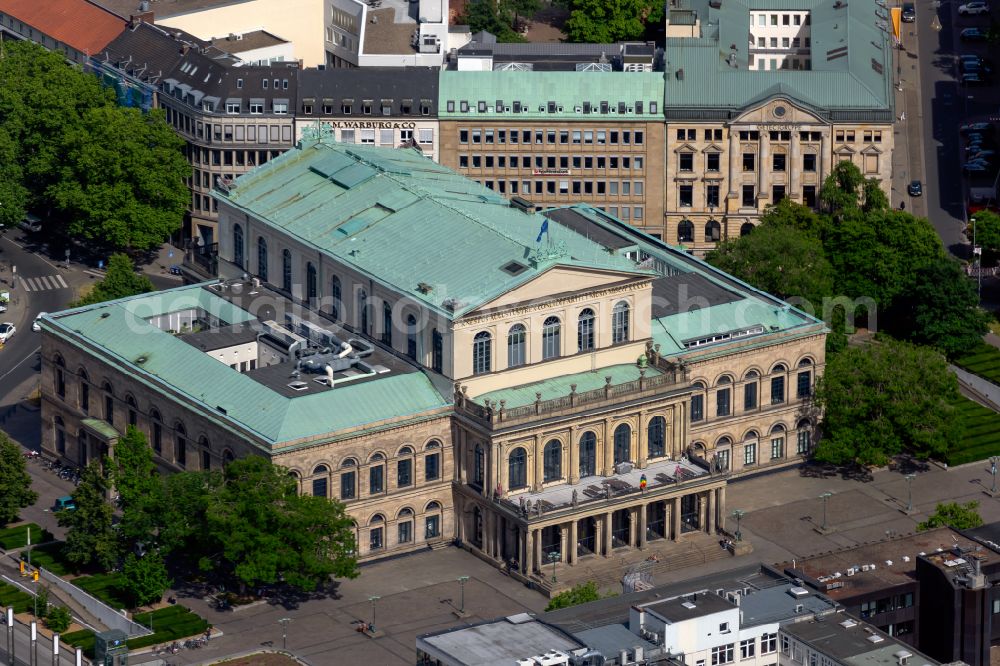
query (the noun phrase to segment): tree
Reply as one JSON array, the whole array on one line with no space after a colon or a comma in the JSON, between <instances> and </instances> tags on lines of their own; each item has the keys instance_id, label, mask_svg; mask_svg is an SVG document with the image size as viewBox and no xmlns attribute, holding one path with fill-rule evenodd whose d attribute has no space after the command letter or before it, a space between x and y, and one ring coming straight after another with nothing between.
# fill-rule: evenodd
<instances>
[{"instance_id":1,"label":"tree","mask_svg":"<svg viewBox=\"0 0 1000 666\"><path fill-rule=\"evenodd\" d=\"M571 13L564 26L569 41L588 43L610 43L644 38L648 25L661 25L663 18L663 5L649 0L568 0Z\"/></svg>"},{"instance_id":2,"label":"tree","mask_svg":"<svg viewBox=\"0 0 1000 666\"><path fill-rule=\"evenodd\" d=\"M352 577L357 575L354 553L355 546L352 523L339 502L298 494L296 481L284 469L259 456L252 456L231 462L224 470L223 483L210 498L207 514L208 532L221 552L214 566L232 575L241 586L255 586L262 583L271 584L282 580L299 589L313 591L329 580L329 576Z\"/></svg>"},{"instance_id":3,"label":"tree","mask_svg":"<svg viewBox=\"0 0 1000 666\"><path fill-rule=\"evenodd\" d=\"M18 151L9 133L4 128L0 128L0 203L0 227L12 227L19 223L26 216L30 192L23 184L23 170L19 161Z\"/></svg>"},{"instance_id":4,"label":"tree","mask_svg":"<svg viewBox=\"0 0 1000 666\"><path fill-rule=\"evenodd\" d=\"M44 585L40 585L38 588L36 597L35 606L37 609L36 617L40 619L46 618L49 612L49 600L50 592L48 586Z\"/></svg>"},{"instance_id":5,"label":"tree","mask_svg":"<svg viewBox=\"0 0 1000 666\"><path fill-rule=\"evenodd\" d=\"M984 248L995 252L1000 251L1000 215L991 211L985 210L979 210L972 216L976 221L975 226L970 223L970 227L967 231L967 235L971 241L974 237L976 243Z\"/></svg>"},{"instance_id":6,"label":"tree","mask_svg":"<svg viewBox=\"0 0 1000 666\"><path fill-rule=\"evenodd\" d=\"M59 525L67 528L64 550L64 554L69 561L77 565L97 564L105 569L111 569L118 561L118 536L113 525L113 508L108 502L109 479L100 461L92 460L82 472L80 482L72 495L77 509L60 511L57 515Z\"/></svg>"},{"instance_id":7,"label":"tree","mask_svg":"<svg viewBox=\"0 0 1000 666\"><path fill-rule=\"evenodd\" d=\"M916 272L914 284L897 298L891 318L891 330L899 337L904 337L915 343L933 346L950 358L969 351L981 343L982 336L987 332L991 316L979 306L979 298L974 283L969 280L956 261L948 257L942 256L922 266Z\"/></svg>"},{"instance_id":8,"label":"tree","mask_svg":"<svg viewBox=\"0 0 1000 666\"><path fill-rule=\"evenodd\" d=\"M947 452L951 443L960 439L963 427L953 403L958 397L957 379L949 372L943 356L932 350L889 339L862 347L847 348L828 360L824 373L817 386L816 403L824 412L822 427L823 435L815 451L816 460L838 464L882 465L892 456L907 450L922 459Z\"/></svg>"},{"instance_id":9,"label":"tree","mask_svg":"<svg viewBox=\"0 0 1000 666\"><path fill-rule=\"evenodd\" d=\"M917 529L923 531L943 526L949 526L956 529L971 529L983 525L983 520L978 512L979 501L971 501L965 504L960 504L956 502L937 504L935 512L929 516L927 520L918 524Z\"/></svg>"},{"instance_id":10,"label":"tree","mask_svg":"<svg viewBox=\"0 0 1000 666\"><path fill-rule=\"evenodd\" d=\"M19 446L12 441L4 432L0 431L0 526L17 520L20 509L30 506L38 499L38 495L32 489L32 480L30 474L26 471L25 459Z\"/></svg>"},{"instance_id":11,"label":"tree","mask_svg":"<svg viewBox=\"0 0 1000 666\"><path fill-rule=\"evenodd\" d=\"M466 12L461 20L469 25L472 32L486 31L496 36L499 42L525 42L524 38L519 32L521 18L534 15L540 7L540 0L471 0L466 7Z\"/></svg>"},{"instance_id":12,"label":"tree","mask_svg":"<svg viewBox=\"0 0 1000 666\"><path fill-rule=\"evenodd\" d=\"M124 254L118 253L110 256L105 277L99 282L83 297L73 304L77 306L94 304L148 292L153 291L154 287L147 276L137 273L130 258Z\"/></svg>"},{"instance_id":13,"label":"tree","mask_svg":"<svg viewBox=\"0 0 1000 666\"><path fill-rule=\"evenodd\" d=\"M118 531L122 540L123 552L135 552L139 547L154 548L158 529L162 519L163 485L144 434L129 424L124 435L116 442L112 471L112 479L119 497L118 502L122 515L118 525Z\"/></svg>"},{"instance_id":14,"label":"tree","mask_svg":"<svg viewBox=\"0 0 1000 666\"><path fill-rule=\"evenodd\" d=\"M123 566L124 588L135 606L139 606L158 602L171 584L163 558L159 551L153 550L142 556L132 553L127 554Z\"/></svg>"},{"instance_id":15,"label":"tree","mask_svg":"<svg viewBox=\"0 0 1000 666\"><path fill-rule=\"evenodd\" d=\"M862 185L865 181L864 177L856 165L849 161L844 160L837 163L822 184L820 191L820 200L828 211L835 213L859 208Z\"/></svg>"},{"instance_id":16,"label":"tree","mask_svg":"<svg viewBox=\"0 0 1000 666\"><path fill-rule=\"evenodd\" d=\"M874 178L869 178L862 184L862 210L867 213L874 211L879 211L889 209L889 200L883 189L879 180Z\"/></svg>"},{"instance_id":17,"label":"tree","mask_svg":"<svg viewBox=\"0 0 1000 666\"><path fill-rule=\"evenodd\" d=\"M57 180L45 192L67 223L71 234L113 249L147 250L158 246L172 233L180 228L190 197L184 181L190 174L190 167L182 153L183 142L166 123L162 111L152 111L146 114L134 108L100 107L84 111L79 122L64 129L60 149L62 157Z\"/></svg>"},{"instance_id":18,"label":"tree","mask_svg":"<svg viewBox=\"0 0 1000 666\"><path fill-rule=\"evenodd\" d=\"M833 293L834 279L832 267L825 257L822 245L818 238L789 225L765 222L748 235L725 241L707 255L707 261L717 267L752 285L801 307L811 313L822 313L823 300Z\"/></svg>"},{"instance_id":19,"label":"tree","mask_svg":"<svg viewBox=\"0 0 1000 666\"><path fill-rule=\"evenodd\" d=\"M761 217L758 228L770 225L788 226L818 237L822 237L822 231L827 222L825 218L809 207L795 202L788 197L782 199L776 204L768 206Z\"/></svg>"},{"instance_id":20,"label":"tree","mask_svg":"<svg viewBox=\"0 0 1000 666\"><path fill-rule=\"evenodd\" d=\"M218 471L195 471L168 475L164 482L164 493L158 539L161 550L165 553L194 562L206 557L203 569L211 567L208 557L215 554L216 544L209 538L207 518L208 509L211 498L217 491L223 480Z\"/></svg>"},{"instance_id":21,"label":"tree","mask_svg":"<svg viewBox=\"0 0 1000 666\"><path fill-rule=\"evenodd\" d=\"M594 581L587 582L578 584L568 590L562 592L553 596L545 609L546 612L560 609L599 600L601 596Z\"/></svg>"},{"instance_id":22,"label":"tree","mask_svg":"<svg viewBox=\"0 0 1000 666\"><path fill-rule=\"evenodd\" d=\"M72 617L68 609L62 606L53 606L49 611L45 619L45 625L51 630L56 633L63 633L69 628L72 622Z\"/></svg>"}]
</instances>

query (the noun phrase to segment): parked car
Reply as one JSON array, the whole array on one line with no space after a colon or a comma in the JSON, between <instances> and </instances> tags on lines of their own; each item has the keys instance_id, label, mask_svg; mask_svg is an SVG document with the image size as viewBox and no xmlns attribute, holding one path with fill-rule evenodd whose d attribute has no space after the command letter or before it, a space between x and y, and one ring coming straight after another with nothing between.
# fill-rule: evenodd
<instances>
[{"instance_id":1,"label":"parked car","mask_svg":"<svg viewBox=\"0 0 1000 666\"><path fill-rule=\"evenodd\" d=\"M992 129L992 124L987 122L978 122L976 123L972 123L961 125L959 129L960 133L964 134L977 133L982 137L982 132Z\"/></svg>"},{"instance_id":2,"label":"parked car","mask_svg":"<svg viewBox=\"0 0 1000 666\"><path fill-rule=\"evenodd\" d=\"M982 63L986 62L982 57L976 54L960 54L957 58L961 61L970 61L978 63Z\"/></svg>"},{"instance_id":3,"label":"parked car","mask_svg":"<svg viewBox=\"0 0 1000 666\"><path fill-rule=\"evenodd\" d=\"M973 42L977 42L986 41L987 35L985 31L979 28L972 27L963 29L960 33L960 38L962 41Z\"/></svg>"},{"instance_id":4,"label":"parked car","mask_svg":"<svg viewBox=\"0 0 1000 666\"><path fill-rule=\"evenodd\" d=\"M70 496L64 496L56 499L53 507L53 511L56 512L65 510L72 511L76 510L75 500Z\"/></svg>"},{"instance_id":5,"label":"parked car","mask_svg":"<svg viewBox=\"0 0 1000 666\"><path fill-rule=\"evenodd\" d=\"M979 1L973 1L960 5L958 9L959 15L970 16L974 15L989 14L990 10L989 4L987 2Z\"/></svg>"},{"instance_id":6,"label":"parked car","mask_svg":"<svg viewBox=\"0 0 1000 666\"><path fill-rule=\"evenodd\" d=\"M963 73L961 80L962 84L968 86L978 86L986 83L985 79L977 73Z\"/></svg>"},{"instance_id":7,"label":"parked car","mask_svg":"<svg viewBox=\"0 0 1000 666\"><path fill-rule=\"evenodd\" d=\"M980 162L969 162L962 165L962 170L970 173L974 172L978 173L987 171L988 166Z\"/></svg>"},{"instance_id":8,"label":"parked car","mask_svg":"<svg viewBox=\"0 0 1000 666\"><path fill-rule=\"evenodd\" d=\"M7 322L3 323L0 323L0 342L5 343L13 336L16 331L16 326L12 323Z\"/></svg>"},{"instance_id":9,"label":"parked car","mask_svg":"<svg viewBox=\"0 0 1000 666\"><path fill-rule=\"evenodd\" d=\"M989 160L995 157L996 151L991 149L987 149L985 150L981 150L977 152L970 157L970 160L975 160L980 158Z\"/></svg>"},{"instance_id":10,"label":"parked car","mask_svg":"<svg viewBox=\"0 0 1000 666\"><path fill-rule=\"evenodd\" d=\"M915 22L915 5L912 3L904 3L902 7L901 18L902 22Z\"/></svg>"},{"instance_id":11,"label":"parked car","mask_svg":"<svg viewBox=\"0 0 1000 666\"><path fill-rule=\"evenodd\" d=\"M987 75L992 73L992 69L990 66L983 63L978 63L970 61L962 61L962 73L973 73L983 75Z\"/></svg>"},{"instance_id":12,"label":"parked car","mask_svg":"<svg viewBox=\"0 0 1000 666\"><path fill-rule=\"evenodd\" d=\"M19 228L30 233L36 233L41 231L42 226L39 218L29 213L25 217L19 224Z\"/></svg>"},{"instance_id":13,"label":"parked car","mask_svg":"<svg viewBox=\"0 0 1000 666\"><path fill-rule=\"evenodd\" d=\"M917 197L922 195L922 184L920 180L914 180L909 183L907 190L910 196Z\"/></svg>"},{"instance_id":14,"label":"parked car","mask_svg":"<svg viewBox=\"0 0 1000 666\"><path fill-rule=\"evenodd\" d=\"M45 312L40 312L33 321L32 326L32 332L40 332L41 328L41 318L48 314Z\"/></svg>"}]
</instances>

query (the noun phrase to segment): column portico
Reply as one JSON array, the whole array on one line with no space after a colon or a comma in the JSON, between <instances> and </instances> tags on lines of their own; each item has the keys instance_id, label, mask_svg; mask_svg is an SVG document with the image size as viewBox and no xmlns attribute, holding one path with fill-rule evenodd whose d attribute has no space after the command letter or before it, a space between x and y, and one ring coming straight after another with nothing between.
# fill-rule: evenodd
<instances>
[{"instance_id":1,"label":"column portico","mask_svg":"<svg viewBox=\"0 0 1000 666\"><path fill-rule=\"evenodd\" d=\"M578 521L575 519L569 522L569 540L566 562L571 566L576 564L577 560L578 534Z\"/></svg>"}]
</instances>

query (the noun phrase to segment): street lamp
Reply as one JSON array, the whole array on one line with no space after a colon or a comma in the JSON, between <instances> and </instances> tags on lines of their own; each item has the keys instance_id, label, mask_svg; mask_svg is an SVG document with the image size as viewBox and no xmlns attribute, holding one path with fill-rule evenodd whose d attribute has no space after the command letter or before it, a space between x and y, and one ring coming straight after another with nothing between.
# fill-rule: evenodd
<instances>
[{"instance_id":1,"label":"street lamp","mask_svg":"<svg viewBox=\"0 0 1000 666\"><path fill-rule=\"evenodd\" d=\"M372 605L372 619L370 625L370 629L373 634L375 633L376 602L382 597L378 596L370 596L369 599Z\"/></svg>"},{"instance_id":2,"label":"street lamp","mask_svg":"<svg viewBox=\"0 0 1000 666\"><path fill-rule=\"evenodd\" d=\"M995 495L997 492L997 480L998 462L1000 462L1000 457L996 456L991 456L989 460L991 464L991 474L993 478L992 483L991 494Z\"/></svg>"},{"instance_id":3,"label":"street lamp","mask_svg":"<svg viewBox=\"0 0 1000 666\"><path fill-rule=\"evenodd\" d=\"M823 517L822 521L821 530L826 531L827 529L827 503L828 499L832 496L832 492L827 491L821 494L820 498L823 502Z\"/></svg>"},{"instance_id":4,"label":"street lamp","mask_svg":"<svg viewBox=\"0 0 1000 666\"><path fill-rule=\"evenodd\" d=\"M465 597L465 585L469 580L469 576L466 575L458 577L458 581L461 586L461 598L460 613L463 614L465 613L464 603Z\"/></svg>"},{"instance_id":5,"label":"street lamp","mask_svg":"<svg viewBox=\"0 0 1000 666\"><path fill-rule=\"evenodd\" d=\"M972 250L976 268L978 285L977 287L980 300L981 300L981 284L982 280L981 259L982 248L977 245L976 238L976 217L971 217L970 221L973 227L973 246Z\"/></svg>"},{"instance_id":6,"label":"street lamp","mask_svg":"<svg viewBox=\"0 0 1000 666\"><path fill-rule=\"evenodd\" d=\"M915 474L908 474L904 477L907 482L908 490L908 501L906 510L908 514L913 511L912 498L912 482L915 478Z\"/></svg>"},{"instance_id":7,"label":"street lamp","mask_svg":"<svg viewBox=\"0 0 1000 666\"><path fill-rule=\"evenodd\" d=\"M287 626L292 620L286 617L279 619L279 622L282 626L282 645L283 649L287 649Z\"/></svg>"},{"instance_id":8,"label":"street lamp","mask_svg":"<svg viewBox=\"0 0 1000 666\"><path fill-rule=\"evenodd\" d=\"M560 553L556 551L551 551L547 556L549 561L552 565L552 581L553 583L557 582L556 573L556 563L560 558Z\"/></svg>"},{"instance_id":9,"label":"street lamp","mask_svg":"<svg viewBox=\"0 0 1000 666\"><path fill-rule=\"evenodd\" d=\"M740 509L734 509L731 515L736 519L737 527L736 525L735 538L738 543L742 540L742 535L740 527L740 522L742 518L745 514L745 511Z\"/></svg>"}]
</instances>

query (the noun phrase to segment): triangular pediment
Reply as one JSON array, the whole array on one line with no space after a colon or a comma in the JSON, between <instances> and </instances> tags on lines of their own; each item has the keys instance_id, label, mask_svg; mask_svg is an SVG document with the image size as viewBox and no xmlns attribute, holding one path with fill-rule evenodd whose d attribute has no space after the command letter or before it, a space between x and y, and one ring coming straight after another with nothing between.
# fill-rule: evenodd
<instances>
[{"instance_id":1,"label":"triangular pediment","mask_svg":"<svg viewBox=\"0 0 1000 666\"><path fill-rule=\"evenodd\" d=\"M705 147L701 152L708 153L723 152L723 148L714 143Z\"/></svg>"},{"instance_id":2,"label":"triangular pediment","mask_svg":"<svg viewBox=\"0 0 1000 666\"><path fill-rule=\"evenodd\" d=\"M882 150L875 146L868 146L861 151L862 154L868 155L875 154L875 155L882 154Z\"/></svg>"},{"instance_id":3,"label":"triangular pediment","mask_svg":"<svg viewBox=\"0 0 1000 666\"><path fill-rule=\"evenodd\" d=\"M485 311L501 310L517 306L539 304L572 294L586 293L648 280L656 276L636 272L618 271L566 265L554 265L546 271L530 280L511 289L467 314L471 315Z\"/></svg>"},{"instance_id":4,"label":"triangular pediment","mask_svg":"<svg viewBox=\"0 0 1000 666\"><path fill-rule=\"evenodd\" d=\"M854 149L848 146L842 146L834 152L839 155L851 155L857 153Z\"/></svg>"},{"instance_id":5,"label":"triangular pediment","mask_svg":"<svg viewBox=\"0 0 1000 666\"><path fill-rule=\"evenodd\" d=\"M760 124L790 126L796 126L820 124L826 124L824 120L812 110L809 105L789 96L787 91L779 85L759 97L745 108L743 112L734 120L732 124Z\"/></svg>"},{"instance_id":6,"label":"triangular pediment","mask_svg":"<svg viewBox=\"0 0 1000 666\"><path fill-rule=\"evenodd\" d=\"M696 147L686 143L674 149L674 153L682 153L686 152L691 153L698 152Z\"/></svg>"}]
</instances>

